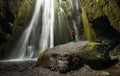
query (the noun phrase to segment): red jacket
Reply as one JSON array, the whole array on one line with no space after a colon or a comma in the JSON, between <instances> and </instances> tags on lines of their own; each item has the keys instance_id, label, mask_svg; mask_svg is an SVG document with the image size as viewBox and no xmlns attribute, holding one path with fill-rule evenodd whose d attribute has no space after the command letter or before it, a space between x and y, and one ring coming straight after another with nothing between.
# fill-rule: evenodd
<instances>
[{"instance_id":1,"label":"red jacket","mask_svg":"<svg viewBox=\"0 0 120 76\"><path fill-rule=\"evenodd\" d=\"M75 36L75 30L72 30L71 32L72 36Z\"/></svg>"}]
</instances>

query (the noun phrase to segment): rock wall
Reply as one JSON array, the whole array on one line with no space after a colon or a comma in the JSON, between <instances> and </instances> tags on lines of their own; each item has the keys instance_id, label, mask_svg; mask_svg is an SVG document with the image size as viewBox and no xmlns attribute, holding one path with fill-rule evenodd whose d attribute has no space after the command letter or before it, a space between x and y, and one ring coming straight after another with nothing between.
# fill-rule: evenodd
<instances>
[{"instance_id":1,"label":"rock wall","mask_svg":"<svg viewBox=\"0 0 120 76\"><path fill-rule=\"evenodd\" d=\"M94 37L93 35L92 38L90 40L93 39L96 41L108 39L108 40L112 39L117 36L119 36L120 30L120 16L119 11L120 13L120 8L119 3L120 1L116 0L81 0L81 2L82 6L85 11L85 15L86 14L89 26L92 27L95 33ZM89 30L85 30L88 27L84 28L84 32L85 31L88 31L87 34L85 33L86 34L88 38L85 38L89 40L89 39L91 37L88 36L90 32ZM83 25L86 25L87 21L86 23L86 20L83 19Z\"/></svg>"},{"instance_id":2,"label":"rock wall","mask_svg":"<svg viewBox=\"0 0 120 76\"><path fill-rule=\"evenodd\" d=\"M83 37L85 40L96 41L103 42L101 41L106 41L116 38L114 37L118 37L120 34L120 18L119 20L120 16L119 14L120 10L119 2L118 0L76 0L79 2L78 6L79 4L79 15L74 8L74 10L71 9L71 8L68 3L69 3L69 0L61 0L61 5L65 12L67 18L68 24L71 27L69 28L74 28L72 27L73 25L72 21L73 19L76 20L78 15L81 19L75 23L78 24L79 33L82 40ZM75 0L71 0L71 2L72 2L77 1ZM73 10L74 12L74 13L72 12ZM83 36L84 34L84 38Z\"/></svg>"},{"instance_id":3,"label":"rock wall","mask_svg":"<svg viewBox=\"0 0 120 76\"><path fill-rule=\"evenodd\" d=\"M35 3L36 0L0 0L0 58L5 58L3 57L7 54L9 54L11 47L12 47L16 44L15 43L20 36L23 31L28 24L31 18L33 11Z\"/></svg>"},{"instance_id":4,"label":"rock wall","mask_svg":"<svg viewBox=\"0 0 120 76\"><path fill-rule=\"evenodd\" d=\"M31 12L33 9L35 2L35 0L0 0L0 45L5 42L9 40L16 32L21 31L24 27L25 29L26 24L29 20L31 13Z\"/></svg>"},{"instance_id":5,"label":"rock wall","mask_svg":"<svg viewBox=\"0 0 120 76\"><path fill-rule=\"evenodd\" d=\"M119 15L120 9L120 1L118 0L81 0L82 8L81 6L82 10L82 17L83 21L84 35L85 39L87 40L100 42L104 44L108 44L106 45L110 48L105 52L110 51L109 56L110 54L111 59L118 59L120 64L120 58L118 49L119 50L120 50L119 45L120 47L120 13Z\"/></svg>"}]
</instances>

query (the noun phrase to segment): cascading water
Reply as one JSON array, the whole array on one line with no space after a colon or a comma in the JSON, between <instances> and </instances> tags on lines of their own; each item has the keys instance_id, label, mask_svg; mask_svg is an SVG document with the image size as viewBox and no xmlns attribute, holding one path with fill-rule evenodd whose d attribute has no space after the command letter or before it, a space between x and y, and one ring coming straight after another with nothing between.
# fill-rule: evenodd
<instances>
[{"instance_id":1,"label":"cascading water","mask_svg":"<svg viewBox=\"0 0 120 76\"><path fill-rule=\"evenodd\" d=\"M20 39L17 43L13 52L9 57L9 58L11 61L18 60L18 61L22 60L37 59L38 55L44 50L48 48L50 48L54 46L55 45L62 44L68 42L70 42L72 39L71 33L71 29L74 28L76 33L76 40L79 40L79 36L78 27L80 24L79 8L78 1L80 0L67 0L67 5L69 5L68 7L72 10L68 11L72 13L71 22L72 28L70 27L68 18L66 13L65 8L63 8L62 0L36 0L36 3L33 15L28 27L25 30L22 35ZM58 3L59 4L55 7L54 8L55 4L54 2ZM57 6L58 8L54 10Z\"/></svg>"},{"instance_id":2,"label":"cascading water","mask_svg":"<svg viewBox=\"0 0 120 76\"><path fill-rule=\"evenodd\" d=\"M72 16L73 28L75 29L76 35L76 40L80 40L79 31L78 30L78 26L80 26L80 17L79 13L80 15L79 9L79 5L80 1L78 0L68 0L69 6L71 8Z\"/></svg>"},{"instance_id":3,"label":"cascading water","mask_svg":"<svg viewBox=\"0 0 120 76\"><path fill-rule=\"evenodd\" d=\"M10 58L21 59L28 59L37 58L38 54L43 50L48 49L46 48L53 47L54 45L53 38L53 34L54 30L53 32L54 22L54 0L36 0L35 10L34 11L32 19L30 22L29 26L26 29L20 39L20 41L18 41L16 48L15 47L14 51L10 57Z\"/></svg>"},{"instance_id":4,"label":"cascading water","mask_svg":"<svg viewBox=\"0 0 120 76\"><path fill-rule=\"evenodd\" d=\"M57 4L58 8L56 11L56 13L55 17L56 15L55 19L56 17L55 22L56 22L55 29L55 33L54 31L55 36L54 41L55 39L55 45L66 43L71 41L70 29L70 25L69 27L68 22L65 11L64 10L62 7L62 0L58 0L58 6Z\"/></svg>"}]
</instances>

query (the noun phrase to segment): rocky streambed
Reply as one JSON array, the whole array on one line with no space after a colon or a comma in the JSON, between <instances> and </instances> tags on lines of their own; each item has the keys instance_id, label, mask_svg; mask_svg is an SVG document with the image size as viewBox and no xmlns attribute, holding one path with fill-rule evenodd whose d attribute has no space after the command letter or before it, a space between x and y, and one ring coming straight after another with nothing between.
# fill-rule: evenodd
<instances>
[{"instance_id":1,"label":"rocky streambed","mask_svg":"<svg viewBox=\"0 0 120 76\"><path fill-rule=\"evenodd\" d=\"M41 53L37 61L33 61L31 60L27 61L23 61L5 62L0 62L0 76L120 76L120 65L116 64L116 60L112 60L104 55L104 51L100 51L103 50L104 50L101 45L102 44L97 43L93 43L86 41L80 41L78 42L71 42L66 44L60 45L50 49L43 51L43 53Z\"/></svg>"},{"instance_id":2,"label":"rocky streambed","mask_svg":"<svg viewBox=\"0 0 120 76\"><path fill-rule=\"evenodd\" d=\"M119 65L115 65L103 70L95 70L91 69L88 65L84 65L86 66L80 68L80 69L68 72L69 73L61 74L57 72L53 71L51 71L51 70L40 67L36 67L34 66L36 62L37 61L23 61L19 62L1 62L0 65L0 76L120 76L120 67Z\"/></svg>"}]
</instances>

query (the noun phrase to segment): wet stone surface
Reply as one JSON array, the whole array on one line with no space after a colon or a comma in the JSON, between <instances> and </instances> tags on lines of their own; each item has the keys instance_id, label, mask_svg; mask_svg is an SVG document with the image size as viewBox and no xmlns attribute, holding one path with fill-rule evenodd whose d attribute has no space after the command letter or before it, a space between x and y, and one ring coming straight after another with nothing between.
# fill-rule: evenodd
<instances>
[{"instance_id":1,"label":"wet stone surface","mask_svg":"<svg viewBox=\"0 0 120 76\"><path fill-rule=\"evenodd\" d=\"M54 48L50 49L50 51L47 51L44 57L41 59L43 59L40 63L43 65L36 67L35 64L36 66L36 61L22 61L6 62L1 62L0 60L0 76L120 76L120 65L115 64L117 65L110 66L106 68L97 70L93 69L90 65L85 64L81 62L83 59L83 55L85 52L81 49L89 42L83 41L79 42L74 42L63 45L58 46ZM107 66L106 64L105 66Z\"/></svg>"},{"instance_id":2,"label":"wet stone surface","mask_svg":"<svg viewBox=\"0 0 120 76\"><path fill-rule=\"evenodd\" d=\"M84 65L82 62L83 56L85 53L85 52L86 51L82 50L84 46L86 46L88 42L89 41L80 41L78 42L72 42L62 45L57 46L48 50L42 59L39 61L37 62L40 62L40 65L45 68L49 69L53 71L56 71L61 73L65 73L69 72L73 70L77 70L78 69Z\"/></svg>"},{"instance_id":3,"label":"wet stone surface","mask_svg":"<svg viewBox=\"0 0 120 76\"><path fill-rule=\"evenodd\" d=\"M97 70L91 69L88 65L84 65L84 67L82 67L77 70L71 71L67 73L63 74L61 74L58 72L52 71L48 69L42 68L41 66L39 67L35 67L35 65L36 61L25 61L21 62L1 62L0 65L0 76L120 76L120 66L118 65L111 66L110 68L102 70Z\"/></svg>"},{"instance_id":4,"label":"wet stone surface","mask_svg":"<svg viewBox=\"0 0 120 76\"><path fill-rule=\"evenodd\" d=\"M109 59L110 59L105 57L105 55L102 52L100 52L98 50L101 50L100 48L102 48L102 45L101 44L95 43L94 42L89 42L89 41L75 41L75 42L69 42L70 43L62 44L62 45L55 46L57 47L51 48L46 51L46 53L43 55L43 57L41 58L39 57L39 58L37 62L39 63L36 65L41 66L47 69L50 69L51 71L55 71L60 73L67 73L74 70L77 70L80 68L84 66L84 64L89 65L91 67L95 69L99 69L100 70L100 69L103 69L108 67L111 66L115 62ZM90 47L91 44L92 48ZM88 46L89 46L89 49L88 49ZM103 48L102 51L104 50L105 51ZM87 48L88 50L85 49ZM91 50L89 50L91 48ZM98 45L97 45L98 44Z\"/></svg>"}]
</instances>

